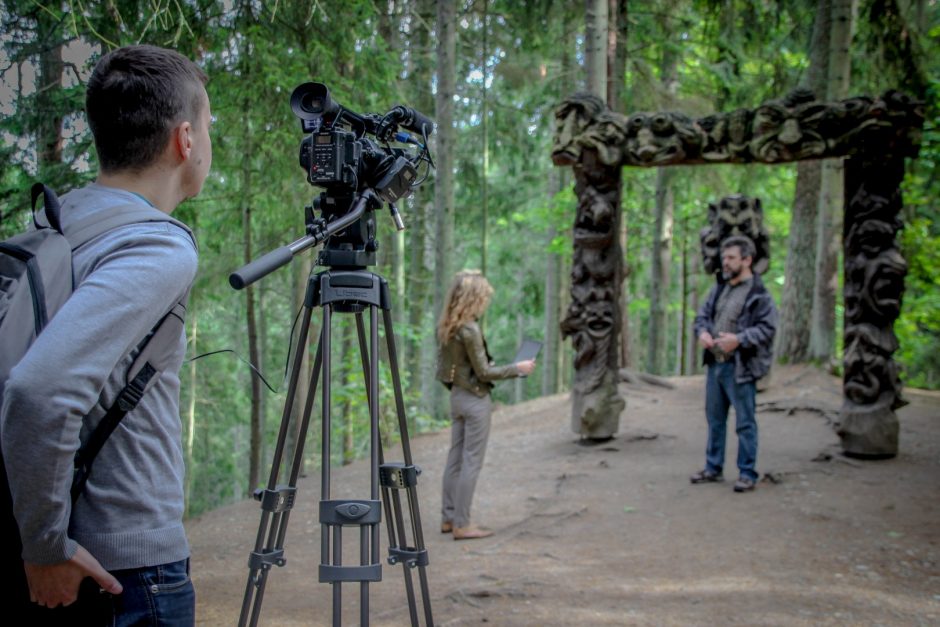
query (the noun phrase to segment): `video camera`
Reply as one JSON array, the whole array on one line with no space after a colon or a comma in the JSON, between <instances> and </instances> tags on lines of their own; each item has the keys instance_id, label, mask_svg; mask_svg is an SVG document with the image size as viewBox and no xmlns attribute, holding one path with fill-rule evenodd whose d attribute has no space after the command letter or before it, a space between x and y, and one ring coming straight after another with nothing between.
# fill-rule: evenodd
<instances>
[{"instance_id":1,"label":"video camera","mask_svg":"<svg viewBox=\"0 0 940 627\"><path fill-rule=\"evenodd\" d=\"M406 197L423 182L434 165L428 146L428 136L433 132L433 121L410 107L398 105L384 114L358 114L333 100L327 87L323 83L307 82L295 88L290 98L291 109L300 120L303 132L308 134L300 143L299 160L310 184L326 190L306 208L305 217L307 235L291 244L272 251L230 275L230 284L236 289L241 289L287 263L298 253L314 245L326 242L318 258L318 265L338 267L359 268L375 264L376 249L374 209L387 202L397 230L405 228L395 203ZM421 161L427 164L424 175L418 178Z\"/></svg>"},{"instance_id":2,"label":"video camera","mask_svg":"<svg viewBox=\"0 0 940 627\"><path fill-rule=\"evenodd\" d=\"M291 96L291 109L300 120L303 131L311 133L300 144L300 164L307 173L309 184L322 187L330 193L341 193L345 190L360 190L364 187L373 188L382 200L393 203L409 194L416 183L418 162L427 156L427 138L433 129L433 123L428 118L411 108L398 105L383 116L376 114L359 115L332 100L328 88L321 83L309 82L296 87ZM390 148L389 141L415 145L422 149L421 155L413 156L404 148ZM399 127L419 134L421 141L408 133L399 131ZM372 134L378 142L368 139L366 134Z\"/></svg>"}]
</instances>

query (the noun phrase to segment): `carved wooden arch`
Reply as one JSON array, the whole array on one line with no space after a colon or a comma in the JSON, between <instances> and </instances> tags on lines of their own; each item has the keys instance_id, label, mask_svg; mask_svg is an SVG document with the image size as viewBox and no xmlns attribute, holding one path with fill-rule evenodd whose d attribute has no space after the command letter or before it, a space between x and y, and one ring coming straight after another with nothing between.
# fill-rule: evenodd
<instances>
[{"instance_id":1,"label":"carved wooden arch","mask_svg":"<svg viewBox=\"0 0 940 627\"><path fill-rule=\"evenodd\" d=\"M838 430L845 453L868 457L894 456L898 449L898 422L894 410L903 404L898 369L891 355L899 347L892 327L899 314L907 266L897 247L904 159L917 155L924 115L923 104L899 92L890 90L879 97L860 96L834 102L819 102L809 90L799 89L782 99L768 101L753 109L743 109L694 119L676 112L638 113L626 116L611 112L597 96L578 93L562 102L555 111L556 125L552 157L555 164L574 168L578 204L574 232L571 304L561 326L564 335L572 337L575 353L572 429L588 438L607 438L616 432L624 402L617 392L617 351L620 319L617 296L622 278L622 257L616 235L620 214L621 171L624 166L644 167L728 163L777 163L845 156L844 275L845 325L844 336L844 398Z\"/></svg>"}]
</instances>

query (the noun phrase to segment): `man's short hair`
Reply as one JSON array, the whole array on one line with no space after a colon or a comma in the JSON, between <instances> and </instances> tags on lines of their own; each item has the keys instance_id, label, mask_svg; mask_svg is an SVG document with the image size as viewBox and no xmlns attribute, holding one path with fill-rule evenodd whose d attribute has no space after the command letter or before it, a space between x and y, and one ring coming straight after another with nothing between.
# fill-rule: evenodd
<instances>
[{"instance_id":1,"label":"man's short hair","mask_svg":"<svg viewBox=\"0 0 940 627\"><path fill-rule=\"evenodd\" d=\"M753 259L756 252L756 248L754 243L749 237L742 235L734 235L722 241L721 248L722 252L728 248L733 247L738 247L741 255L742 259L749 257Z\"/></svg>"},{"instance_id":2,"label":"man's short hair","mask_svg":"<svg viewBox=\"0 0 940 627\"><path fill-rule=\"evenodd\" d=\"M152 164L166 147L172 127L186 119L197 125L202 105L202 87L207 81L207 76L195 63L174 51L150 45L137 45L117 49L103 56L95 66L86 88L86 113L93 134L101 169L105 171L140 170Z\"/></svg>"}]
</instances>

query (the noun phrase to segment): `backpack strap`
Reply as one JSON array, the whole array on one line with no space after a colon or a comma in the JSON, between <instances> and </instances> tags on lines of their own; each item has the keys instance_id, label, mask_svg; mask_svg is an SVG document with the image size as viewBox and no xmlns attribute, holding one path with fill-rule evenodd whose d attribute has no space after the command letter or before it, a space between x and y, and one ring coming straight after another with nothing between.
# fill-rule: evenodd
<instances>
[{"instance_id":1,"label":"backpack strap","mask_svg":"<svg viewBox=\"0 0 940 627\"><path fill-rule=\"evenodd\" d=\"M75 458L75 467L71 489L71 498L74 505L81 493L89 477L94 460L107 440L126 415L135 408L143 396L158 379L161 372L167 368L166 360L171 352L167 349L178 341L185 324L186 307L188 303L189 293L187 292L182 301L176 304L157 324L139 346L139 351L127 374L128 382L118 395L116 400L92 432L85 444L77 451Z\"/></svg>"},{"instance_id":2,"label":"backpack strap","mask_svg":"<svg viewBox=\"0 0 940 627\"><path fill-rule=\"evenodd\" d=\"M50 226L61 234L64 234L61 225L61 207L57 196L54 191L45 185L37 182L31 187L31 203L33 214L33 220L34 226L38 229L44 227L39 222L37 218L36 205L36 201L41 194L43 197L43 203L45 216Z\"/></svg>"},{"instance_id":3,"label":"backpack strap","mask_svg":"<svg viewBox=\"0 0 940 627\"><path fill-rule=\"evenodd\" d=\"M71 489L71 497L73 506L83 490L91 471L93 462L107 440L127 414L135 408L143 396L158 379L161 372L167 368L166 360L172 352L170 348L177 342L184 327L189 295L188 289L184 296L154 327L138 346L138 354L128 370L126 377L127 383L90 435L85 444L77 451L74 462L75 467ZM189 236L194 246L198 248L193 232L186 224L155 208L138 204L128 204L109 207L71 225L63 232L73 251L104 233L123 226L152 222L170 222L183 229Z\"/></svg>"}]
</instances>

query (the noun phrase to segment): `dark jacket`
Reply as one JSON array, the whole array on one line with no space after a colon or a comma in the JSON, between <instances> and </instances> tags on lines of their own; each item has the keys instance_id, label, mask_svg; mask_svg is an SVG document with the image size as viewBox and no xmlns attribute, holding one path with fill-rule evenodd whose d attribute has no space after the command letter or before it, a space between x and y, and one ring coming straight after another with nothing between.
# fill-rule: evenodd
<instances>
[{"instance_id":1,"label":"dark jacket","mask_svg":"<svg viewBox=\"0 0 940 627\"><path fill-rule=\"evenodd\" d=\"M476 322L469 322L460 327L449 341L441 347L436 378L450 388L455 385L480 397L486 397L493 387L492 381L519 376L519 369L513 364L502 366L494 366L481 331Z\"/></svg>"},{"instance_id":2,"label":"dark jacket","mask_svg":"<svg viewBox=\"0 0 940 627\"><path fill-rule=\"evenodd\" d=\"M734 352L736 382L741 383L755 381L766 375L770 368L772 360L773 341L777 323L777 312L772 298L758 276L754 274L751 288L746 297L742 311L737 323L737 335L740 345ZM697 338L704 330L714 336L715 307L725 284L721 283L713 288L696 316L694 323L694 333ZM714 353L705 349L703 362L706 366L715 363Z\"/></svg>"}]
</instances>

